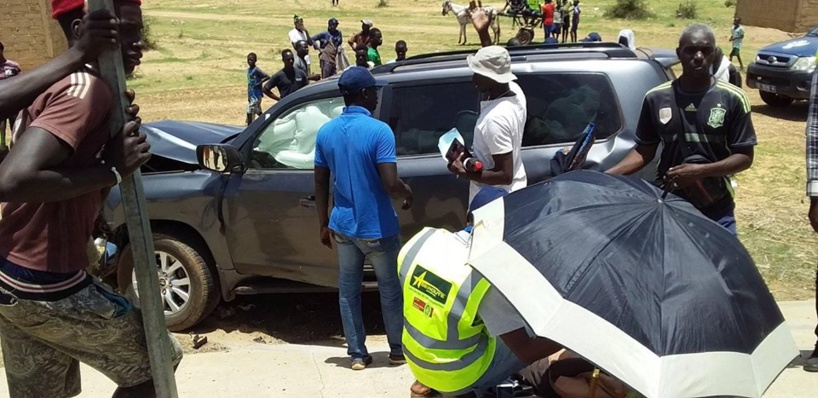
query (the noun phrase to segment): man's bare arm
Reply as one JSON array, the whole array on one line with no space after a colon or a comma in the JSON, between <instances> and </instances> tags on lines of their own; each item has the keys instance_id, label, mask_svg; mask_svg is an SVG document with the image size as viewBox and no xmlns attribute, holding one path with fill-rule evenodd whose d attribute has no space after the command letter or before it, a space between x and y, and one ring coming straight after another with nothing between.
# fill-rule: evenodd
<instances>
[{"instance_id":1,"label":"man's bare arm","mask_svg":"<svg viewBox=\"0 0 818 398\"><path fill-rule=\"evenodd\" d=\"M114 186L118 182L110 167L115 166L122 176L129 176L150 158L149 147L144 132L134 136L130 135L139 129L139 119L127 123L123 131L124 135L110 142L104 156L108 164L82 168L62 168L63 163L72 155L73 149L66 143L48 131L35 127L27 129L20 137L14 148L0 165L0 202L51 202L65 200Z\"/></svg>"},{"instance_id":2,"label":"man's bare arm","mask_svg":"<svg viewBox=\"0 0 818 398\"><path fill-rule=\"evenodd\" d=\"M80 37L75 45L67 51L45 64L29 72L22 73L14 78L0 81L0 118L6 118L14 115L27 106L39 95L49 87L66 76L80 68L83 64L95 60L101 51L106 50L116 43L118 35L116 31L118 22L110 11L98 11L86 15L83 19Z\"/></svg>"},{"instance_id":3,"label":"man's bare arm","mask_svg":"<svg viewBox=\"0 0 818 398\"><path fill-rule=\"evenodd\" d=\"M403 199L404 203L403 210L407 209L411 207L413 200L413 194L409 186L401 180L398 176L396 163L380 163L378 166L378 170L382 184L386 192L394 199Z\"/></svg>"},{"instance_id":4,"label":"man's bare arm","mask_svg":"<svg viewBox=\"0 0 818 398\"><path fill-rule=\"evenodd\" d=\"M613 167L607 170L605 173L621 175L630 175L636 173L652 161L655 156L658 144L654 145L637 145L623 160Z\"/></svg>"},{"instance_id":5,"label":"man's bare arm","mask_svg":"<svg viewBox=\"0 0 818 398\"><path fill-rule=\"evenodd\" d=\"M463 159L458 159L448 165L449 170L457 175L473 181L489 185L510 185L513 181L513 153L509 152L504 154L492 155L494 161L495 167L489 170L484 170L481 172L471 172L466 170L463 164Z\"/></svg>"},{"instance_id":6,"label":"man's bare arm","mask_svg":"<svg viewBox=\"0 0 818 398\"><path fill-rule=\"evenodd\" d=\"M332 232L329 228L329 196L330 178L331 172L329 168L319 166L315 166L314 171L314 182L316 209L317 207L319 222L319 238L322 244L328 248L332 249Z\"/></svg>"}]
</instances>

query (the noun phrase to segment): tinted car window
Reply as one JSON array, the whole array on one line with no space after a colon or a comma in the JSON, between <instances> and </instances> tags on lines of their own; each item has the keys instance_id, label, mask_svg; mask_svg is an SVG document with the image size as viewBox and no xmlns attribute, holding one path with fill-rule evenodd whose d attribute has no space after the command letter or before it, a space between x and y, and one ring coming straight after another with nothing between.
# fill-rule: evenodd
<instances>
[{"instance_id":1,"label":"tinted car window","mask_svg":"<svg viewBox=\"0 0 818 398\"><path fill-rule=\"evenodd\" d=\"M278 117L264 129L254 142L251 158L251 167L259 169L313 169L316 138L318 130L327 122L341 115L344 107L343 97L317 100L296 105L290 110Z\"/></svg>"},{"instance_id":2,"label":"tinted car window","mask_svg":"<svg viewBox=\"0 0 818 398\"><path fill-rule=\"evenodd\" d=\"M456 126L462 134L467 144L471 145L474 124L477 118L478 96L473 84L469 81L449 83L440 83L432 85L400 86L393 88L393 98L391 102L389 124L395 134L397 155L407 155L439 153L437 146L439 137Z\"/></svg>"},{"instance_id":3,"label":"tinted car window","mask_svg":"<svg viewBox=\"0 0 818 398\"><path fill-rule=\"evenodd\" d=\"M607 138L619 131L623 125L618 103L609 79L603 74L581 74L553 73L552 74L518 75L518 83L526 94L528 115L523 141L523 147L572 142L576 140L589 122L594 121L597 139Z\"/></svg>"}]
</instances>

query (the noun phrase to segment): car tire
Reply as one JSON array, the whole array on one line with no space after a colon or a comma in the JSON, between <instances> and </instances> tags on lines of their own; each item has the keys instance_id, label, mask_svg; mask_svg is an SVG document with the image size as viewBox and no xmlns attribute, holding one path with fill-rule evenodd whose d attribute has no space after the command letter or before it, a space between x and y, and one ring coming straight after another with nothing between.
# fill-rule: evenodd
<instances>
[{"instance_id":1,"label":"car tire","mask_svg":"<svg viewBox=\"0 0 818 398\"><path fill-rule=\"evenodd\" d=\"M794 102L792 98L776 94L763 91L759 91L760 96L763 102L764 102L768 105L775 107L783 107L788 106Z\"/></svg>"},{"instance_id":2,"label":"car tire","mask_svg":"<svg viewBox=\"0 0 818 398\"><path fill-rule=\"evenodd\" d=\"M160 294L163 294L163 302L165 310L165 317L168 329L175 332L181 332L196 325L206 318L215 308L220 300L218 284L214 275L214 268L204 259L208 257L190 245L175 237L157 233L154 237L154 246L157 258L157 267L160 273ZM129 244L122 252L118 266L117 277L119 291L138 305L138 295L134 286L134 267L132 249Z\"/></svg>"},{"instance_id":3,"label":"car tire","mask_svg":"<svg viewBox=\"0 0 818 398\"><path fill-rule=\"evenodd\" d=\"M533 40L534 34L533 30L529 28L523 27L524 28L520 28L516 36L516 38L520 41L521 45L526 45L530 44Z\"/></svg>"}]
</instances>

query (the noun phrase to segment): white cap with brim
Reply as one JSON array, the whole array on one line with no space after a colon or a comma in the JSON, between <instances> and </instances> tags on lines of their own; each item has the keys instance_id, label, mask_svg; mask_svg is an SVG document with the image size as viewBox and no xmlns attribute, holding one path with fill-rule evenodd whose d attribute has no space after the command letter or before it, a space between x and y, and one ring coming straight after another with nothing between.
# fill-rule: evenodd
<instances>
[{"instance_id":1,"label":"white cap with brim","mask_svg":"<svg viewBox=\"0 0 818 398\"><path fill-rule=\"evenodd\" d=\"M498 46L489 46L481 49L474 54L467 57L467 62L472 72L489 78L499 83L508 83L518 78L511 72L511 61L509 53L505 48Z\"/></svg>"}]
</instances>

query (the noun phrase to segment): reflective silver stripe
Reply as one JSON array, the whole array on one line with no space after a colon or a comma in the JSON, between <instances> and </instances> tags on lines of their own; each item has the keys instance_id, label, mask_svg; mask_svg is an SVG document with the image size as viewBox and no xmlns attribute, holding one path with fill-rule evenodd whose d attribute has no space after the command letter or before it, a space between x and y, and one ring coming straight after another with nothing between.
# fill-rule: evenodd
<instances>
[{"instance_id":1,"label":"reflective silver stripe","mask_svg":"<svg viewBox=\"0 0 818 398\"><path fill-rule=\"evenodd\" d=\"M421 359L417 357L409 350L404 349L404 353L407 359L423 369L433 371L456 371L461 370L471 365L485 354L488 344L488 337L480 339L479 343L474 350L460 359L452 362L444 363L432 363Z\"/></svg>"},{"instance_id":2,"label":"reflective silver stripe","mask_svg":"<svg viewBox=\"0 0 818 398\"><path fill-rule=\"evenodd\" d=\"M469 338L462 340L455 339L444 341L438 340L427 336L413 326L408 319L404 318L404 326L406 331L413 340L425 348L431 349L452 350L465 350L478 344L481 337L480 333Z\"/></svg>"},{"instance_id":3,"label":"reflective silver stripe","mask_svg":"<svg viewBox=\"0 0 818 398\"><path fill-rule=\"evenodd\" d=\"M402 262L399 274L401 280L405 280L407 274L410 267L413 263L416 256L425 242L431 235L435 233L435 229L429 229L416 241L407 253Z\"/></svg>"},{"instance_id":4,"label":"reflective silver stripe","mask_svg":"<svg viewBox=\"0 0 818 398\"><path fill-rule=\"evenodd\" d=\"M459 288L448 317L447 320L447 339L451 341L458 340L459 338L458 322L462 317L465 310L465 307L472 293L473 288L477 283L481 277L476 272L472 271Z\"/></svg>"}]
</instances>

